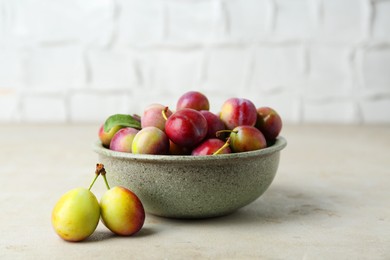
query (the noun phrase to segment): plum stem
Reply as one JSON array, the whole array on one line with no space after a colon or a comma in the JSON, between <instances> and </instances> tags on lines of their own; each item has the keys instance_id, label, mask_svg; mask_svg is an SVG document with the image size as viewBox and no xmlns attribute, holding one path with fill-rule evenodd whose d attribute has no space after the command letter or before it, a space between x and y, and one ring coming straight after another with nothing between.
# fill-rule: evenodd
<instances>
[{"instance_id":1,"label":"plum stem","mask_svg":"<svg viewBox=\"0 0 390 260\"><path fill-rule=\"evenodd\" d=\"M216 132L216 137L219 138L222 133L233 133L231 132L236 133L239 131L227 130L220 130Z\"/></svg>"},{"instance_id":2,"label":"plum stem","mask_svg":"<svg viewBox=\"0 0 390 260\"><path fill-rule=\"evenodd\" d=\"M110 190L110 186L109 185L105 174L102 174L102 175L104 179L104 181L108 190Z\"/></svg>"},{"instance_id":3,"label":"plum stem","mask_svg":"<svg viewBox=\"0 0 390 260\"><path fill-rule=\"evenodd\" d=\"M98 175L102 174L103 176L106 172L103 164L99 163L97 163L96 166L95 174Z\"/></svg>"},{"instance_id":4,"label":"plum stem","mask_svg":"<svg viewBox=\"0 0 390 260\"><path fill-rule=\"evenodd\" d=\"M110 187L107 180L106 175L106 171L103 164L97 164L96 169L96 174L99 175L99 174L102 175L106 186L109 191Z\"/></svg>"},{"instance_id":5,"label":"plum stem","mask_svg":"<svg viewBox=\"0 0 390 260\"><path fill-rule=\"evenodd\" d=\"M99 175L97 174L96 174L93 180L88 189L88 190L92 190L91 189Z\"/></svg>"},{"instance_id":6,"label":"plum stem","mask_svg":"<svg viewBox=\"0 0 390 260\"><path fill-rule=\"evenodd\" d=\"M106 171L104 169L104 165L102 164L97 163L96 165L95 176L95 177L89 187L88 190L92 190L91 189L93 186L96 180L101 173L102 171Z\"/></svg>"},{"instance_id":7,"label":"plum stem","mask_svg":"<svg viewBox=\"0 0 390 260\"><path fill-rule=\"evenodd\" d=\"M168 119L166 114L168 110L168 107L165 107L162 111L162 115L165 120L169 120Z\"/></svg>"},{"instance_id":8,"label":"plum stem","mask_svg":"<svg viewBox=\"0 0 390 260\"><path fill-rule=\"evenodd\" d=\"M223 146L218 149L217 151L212 154L213 155L218 155L223 149L227 148L230 144L230 137L229 137Z\"/></svg>"},{"instance_id":9,"label":"plum stem","mask_svg":"<svg viewBox=\"0 0 390 260\"><path fill-rule=\"evenodd\" d=\"M91 190L91 189L99 175L101 175L106 179L105 174L106 174L106 172L103 164L99 163L96 164L95 177L89 187L89 190ZM108 185L106 180L105 181L106 181L106 185Z\"/></svg>"}]
</instances>

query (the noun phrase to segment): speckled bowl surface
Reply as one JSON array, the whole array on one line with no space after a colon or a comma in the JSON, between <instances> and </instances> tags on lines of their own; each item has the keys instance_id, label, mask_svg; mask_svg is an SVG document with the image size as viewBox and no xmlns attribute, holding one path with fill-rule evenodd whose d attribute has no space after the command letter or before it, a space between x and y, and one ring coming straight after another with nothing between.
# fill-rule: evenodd
<instances>
[{"instance_id":1,"label":"speckled bowl surface","mask_svg":"<svg viewBox=\"0 0 390 260\"><path fill-rule=\"evenodd\" d=\"M99 141L94 144L94 151L98 153L99 162L104 164L109 181L111 186L120 185L128 188L137 194L148 213L165 217L180 218L202 218L226 215L252 202L262 195L272 182L277 171L281 150L288 144L283 137L279 137L273 145L261 150L241 153L225 154L214 156L181 156L159 155L145 155L117 152L104 148Z\"/></svg>"}]
</instances>

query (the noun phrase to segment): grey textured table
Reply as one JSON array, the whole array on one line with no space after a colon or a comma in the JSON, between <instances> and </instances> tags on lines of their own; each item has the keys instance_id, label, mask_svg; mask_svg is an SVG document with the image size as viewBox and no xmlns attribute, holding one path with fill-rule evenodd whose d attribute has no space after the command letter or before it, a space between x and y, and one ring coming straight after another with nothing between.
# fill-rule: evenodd
<instances>
[{"instance_id":1,"label":"grey textured table","mask_svg":"<svg viewBox=\"0 0 390 260\"><path fill-rule=\"evenodd\" d=\"M121 259L196 259L200 258L223 259L390 259L390 126L325 126L321 125L285 126L282 133L288 140L288 147L282 151L280 166L274 182L262 197L233 214L225 217L194 221L165 219L148 214L143 229L134 237L118 237L113 235L100 223L96 231L87 241L80 243L63 242L53 231L50 221L51 210L60 196L69 189L80 186L87 187L92 179L97 156L90 149L97 136L98 125L0 125L0 172L1 176L0 199L0 259L78 259L82 258ZM106 188L100 179L93 189L99 199Z\"/></svg>"}]
</instances>

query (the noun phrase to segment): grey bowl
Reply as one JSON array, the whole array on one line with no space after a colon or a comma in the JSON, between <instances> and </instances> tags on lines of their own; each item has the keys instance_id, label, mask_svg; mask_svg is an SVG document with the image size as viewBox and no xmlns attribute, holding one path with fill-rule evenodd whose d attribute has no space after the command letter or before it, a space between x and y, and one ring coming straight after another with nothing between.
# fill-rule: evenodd
<instances>
[{"instance_id":1,"label":"grey bowl","mask_svg":"<svg viewBox=\"0 0 390 260\"><path fill-rule=\"evenodd\" d=\"M94 144L94 151L98 153L99 162L104 164L107 172L107 178L112 186L119 185L126 187L136 193L143 203L146 212L164 217L179 218L205 218L226 215L252 202L262 195L271 184L277 171L281 150L288 144L283 137L279 137L273 145L264 149L255 151L213 156L189 156L145 155L117 152L104 148L99 141Z\"/></svg>"}]
</instances>

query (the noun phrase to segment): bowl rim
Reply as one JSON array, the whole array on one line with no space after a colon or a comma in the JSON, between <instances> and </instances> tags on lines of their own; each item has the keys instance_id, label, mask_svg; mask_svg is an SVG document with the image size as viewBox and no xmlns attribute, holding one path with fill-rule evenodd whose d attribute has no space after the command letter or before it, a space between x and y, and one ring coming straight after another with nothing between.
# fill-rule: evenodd
<instances>
[{"instance_id":1,"label":"bowl rim","mask_svg":"<svg viewBox=\"0 0 390 260\"><path fill-rule=\"evenodd\" d=\"M137 154L122 152L114 151L107 148L103 147L100 140L96 141L93 146L93 149L97 154L119 159L134 160L151 161L176 162L180 161L189 162L215 161L231 159L244 158L260 157L272 154L278 152L286 147L287 141L283 136L278 136L274 144L270 146L263 149L252 151L236 153L224 154L220 154L216 156L205 155L201 156L181 155L159 155L141 154Z\"/></svg>"}]
</instances>

